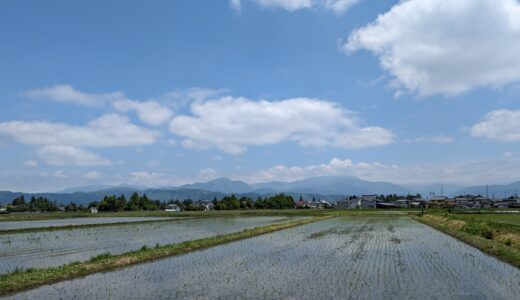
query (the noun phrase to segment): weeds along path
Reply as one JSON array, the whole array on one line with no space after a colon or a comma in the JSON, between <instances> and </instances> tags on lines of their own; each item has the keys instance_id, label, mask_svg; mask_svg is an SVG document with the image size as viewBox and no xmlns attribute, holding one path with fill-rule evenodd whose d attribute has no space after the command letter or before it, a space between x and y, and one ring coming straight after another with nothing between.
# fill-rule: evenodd
<instances>
[{"instance_id":1,"label":"weeds along path","mask_svg":"<svg viewBox=\"0 0 520 300\"><path fill-rule=\"evenodd\" d=\"M417 221L449 235L459 240L477 248L486 253L493 256L520 269L520 229L517 224L509 224L478 219L468 218L466 216L425 214L421 216L409 216Z\"/></svg>"},{"instance_id":2,"label":"weeds along path","mask_svg":"<svg viewBox=\"0 0 520 300\"><path fill-rule=\"evenodd\" d=\"M139 250L116 255L109 254L97 256L86 262L72 263L64 266L41 269L31 269L24 271L18 271L8 274L0 276L0 295L4 295L29 289L39 286L80 277L99 272L107 271L171 256L183 254L190 252L245 239L256 236L274 232L330 218L330 216L322 216L324 217L305 218L248 229L241 231L195 240L183 242L150 248L144 247Z\"/></svg>"}]
</instances>

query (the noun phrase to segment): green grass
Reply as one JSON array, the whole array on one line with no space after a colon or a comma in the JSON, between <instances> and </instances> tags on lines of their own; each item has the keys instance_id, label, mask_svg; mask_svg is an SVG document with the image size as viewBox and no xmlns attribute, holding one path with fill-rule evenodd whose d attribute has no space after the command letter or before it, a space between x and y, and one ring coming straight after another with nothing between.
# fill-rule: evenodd
<instances>
[{"instance_id":1,"label":"green grass","mask_svg":"<svg viewBox=\"0 0 520 300\"><path fill-rule=\"evenodd\" d=\"M269 225L218 236L168 245L157 245L153 248L142 247L142 249L118 255L104 254L91 258L90 261L73 263L58 267L39 269L32 269L24 271L19 270L12 273L0 276L0 296L22 291L43 285L76 278L81 277L98 272L109 271L127 266L150 261L171 256L182 254L252 237L285 229L326 219L331 216L322 216L306 219L302 219L288 222Z\"/></svg>"},{"instance_id":2,"label":"green grass","mask_svg":"<svg viewBox=\"0 0 520 300\"><path fill-rule=\"evenodd\" d=\"M520 235L520 231L517 226L512 224L487 222L465 217L461 218L457 215L447 215L436 215L410 216L415 220L432 227L475 247L482 251L514 266L520 268L520 246L517 239Z\"/></svg>"},{"instance_id":3,"label":"green grass","mask_svg":"<svg viewBox=\"0 0 520 300\"><path fill-rule=\"evenodd\" d=\"M453 217L462 220L471 220L483 222L495 223L515 225L520 226L520 214L504 214L491 213L487 214L459 214L453 215Z\"/></svg>"}]
</instances>

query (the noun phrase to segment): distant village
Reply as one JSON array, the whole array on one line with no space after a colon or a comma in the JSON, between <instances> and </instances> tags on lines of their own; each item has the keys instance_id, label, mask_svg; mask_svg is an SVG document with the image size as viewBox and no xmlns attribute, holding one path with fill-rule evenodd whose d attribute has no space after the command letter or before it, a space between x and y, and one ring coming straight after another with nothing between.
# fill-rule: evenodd
<instances>
[{"instance_id":1,"label":"distant village","mask_svg":"<svg viewBox=\"0 0 520 300\"><path fill-rule=\"evenodd\" d=\"M520 208L520 197L516 195L506 198L490 198L479 195L462 195L452 198L445 196L433 196L429 199L425 199L419 196L396 197L399 199L392 199L388 200L387 197L376 195L362 195L361 197L353 196L341 201L336 202L333 208L342 209L374 209L378 208L382 209L397 208L442 208L446 209L455 208L473 208L477 209L502 208Z\"/></svg>"},{"instance_id":2,"label":"distant village","mask_svg":"<svg viewBox=\"0 0 520 300\"><path fill-rule=\"evenodd\" d=\"M87 206L77 206L73 203L63 206L44 198L32 198L27 204L22 196L18 197L5 207L0 206L0 214L14 212L70 211L87 211L94 213L101 211L142 210L164 210L168 212L191 211L202 211L248 209L287 209L291 208L302 209L342 209L346 210L363 209L404 209L409 208L428 209L491 209L520 208L520 198L517 194L504 198L491 198L478 195L462 195L451 198L447 196L432 196L427 199L422 198L420 194L403 196L391 195L371 195L349 196L336 202L319 199L306 200L301 197L295 202L291 196L279 194L254 201L250 198L243 196L239 199L233 195L225 197L219 200L201 200L193 201L189 199L182 201L177 200L166 202L148 200L145 194L141 197L135 192L130 201L126 201L123 197L107 196L99 203L94 201ZM121 205L116 207L117 201L121 197Z\"/></svg>"}]
</instances>

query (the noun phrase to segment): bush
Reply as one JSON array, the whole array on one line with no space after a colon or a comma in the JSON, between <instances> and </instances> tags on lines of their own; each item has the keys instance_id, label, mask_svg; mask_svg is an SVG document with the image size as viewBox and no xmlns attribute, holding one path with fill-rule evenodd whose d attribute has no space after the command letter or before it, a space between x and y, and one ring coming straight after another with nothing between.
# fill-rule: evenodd
<instances>
[{"instance_id":1,"label":"bush","mask_svg":"<svg viewBox=\"0 0 520 300\"><path fill-rule=\"evenodd\" d=\"M493 237L493 230L487 225L483 223L466 223L461 229L465 232L475 235L478 235L484 238L488 239L492 239Z\"/></svg>"}]
</instances>

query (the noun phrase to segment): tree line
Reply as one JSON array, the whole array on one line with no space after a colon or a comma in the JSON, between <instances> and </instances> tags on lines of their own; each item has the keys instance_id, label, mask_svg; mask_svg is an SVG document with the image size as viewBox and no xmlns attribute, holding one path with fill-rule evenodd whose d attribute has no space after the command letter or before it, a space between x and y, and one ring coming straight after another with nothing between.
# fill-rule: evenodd
<instances>
[{"instance_id":1,"label":"tree line","mask_svg":"<svg viewBox=\"0 0 520 300\"><path fill-rule=\"evenodd\" d=\"M7 207L9 211L14 212L40 212L42 211L47 212L54 211L58 211L59 209L56 202L51 201L44 197L36 197L32 196L29 201L26 201L24 195L19 195L21 196L15 198L8 207Z\"/></svg>"},{"instance_id":2,"label":"tree line","mask_svg":"<svg viewBox=\"0 0 520 300\"><path fill-rule=\"evenodd\" d=\"M72 202L60 208L54 200L54 202L44 197L32 197L27 203L23 195L14 199L8 207L8 210L12 212L49 212L61 210L69 212L80 211L84 212L93 207L99 211L112 212L123 211L150 210L163 210L170 204L175 204L185 211L200 211L209 209L209 202L204 203L200 201L196 202L190 199L181 201L177 200L171 200L167 202L149 199L146 194L141 195L135 191L128 200L123 193L121 196L111 195L105 195L101 201L94 201L89 203L88 206L80 205ZM295 207L295 202L292 196L281 193L268 197L258 197L254 202L252 198L244 196L237 198L234 194L226 196L219 200L215 198L211 202L213 209L218 210L259 209L287 209Z\"/></svg>"}]
</instances>

